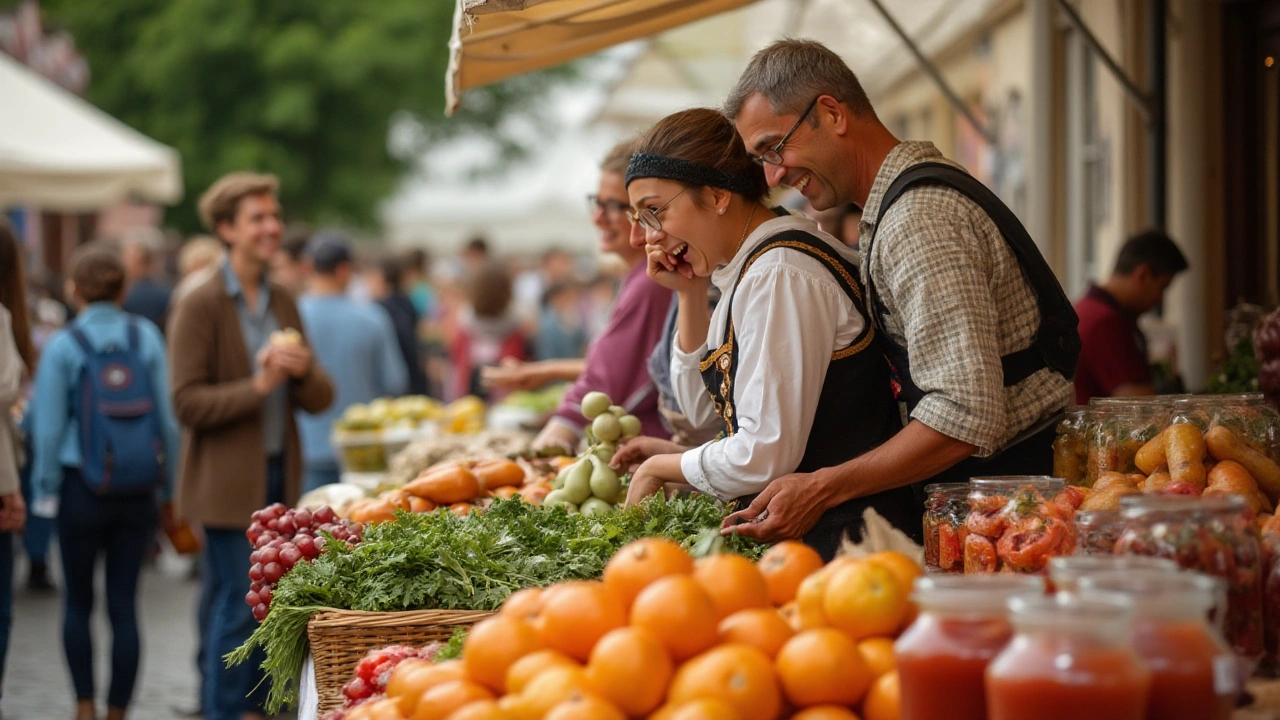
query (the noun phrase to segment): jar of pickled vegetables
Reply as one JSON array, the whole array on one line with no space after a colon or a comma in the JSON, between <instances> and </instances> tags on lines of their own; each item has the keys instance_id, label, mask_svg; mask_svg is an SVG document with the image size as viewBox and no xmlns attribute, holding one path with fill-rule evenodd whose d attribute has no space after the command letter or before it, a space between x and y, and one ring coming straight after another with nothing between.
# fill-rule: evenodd
<instances>
[{"instance_id":1,"label":"jar of pickled vegetables","mask_svg":"<svg viewBox=\"0 0 1280 720\"><path fill-rule=\"evenodd\" d=\"M1115 546L1115 554L1153 556L1171 559L1181 567L1222 579L1227 585L1226 611L1223 620L1224 635L1240 657L1254 664L1263 655L1263 567L1258 531L1244 499L1236 496L1199 497L1175 495L1140 495L1123 498L1121 504L1125 527Z\"/></svg>"},{"instance_id":2,"label":"jar of pickled vegetables","mask_svg":"<svg viewBox=\"0 0 1280 720\"><path fill-rule=\"evenodd\" d=\"M988 667L985 681L990 720L1144 720L1152 675L1135 651L1132 643L1133 603L1127 597L1111 593L1091 592L1033 596L1021 595L1008 600L1015 637Z\"/></svg>"},{"instance_id":3,"label":"jar of pickled vegetables","mask_svg":"<svg viewBox=\"0 0 1280 720\"><path fill-rule=\"evenodd\" d=\"M1006 601L1014 595L1043 592L1043 578L1024 575L981 575L951 576L940 575L917 579L912 597L919 607L920 615L894 645L900 684L901 720L987 720L987 709L984 676L987 666L1006 646L1014 633L1007 617Z\"/></svg>"},{"instance_id":4,"label":"jar of pickled vegetables","mask_svg":"<svg viewBox=\"0 0 1280 720\"><path fill-rule=\"evenodd\" d=\"M1199 573L1133 569L1094 572L1078 579L1081 591L1099 590L1124 594L1134 602L1136 611L1133 629L1133 646L1152 673L1152 684L1147 703L1147 718L1196 718L1200 720L1231 720L1239 687L1239 666L1231 648L1208 619L1218 602L1217 580Z\"/></svg>"},{"instance_id":5,"label":"jar of pickled vegetables","mask_svg":"<svg viewBox=\"0 0 1280 720\"><path fill-rule=\"evenodd\" d=\"M1074 554L1077 543L1074 515L1084 497L1084 491L1075 487L1067 487L1062 479L1043 476L1002 476L971 479L969 497L969 513L965 525L968 532L964 541L964 573L1002 572L1039 573L1045 571L1049 557Z\"/></svg>"},{"instance_id":6,"label":"jar of pickled vegetables","mask_svg":"<svg viewBox=\"0 0 1280 720\"><path fill-rule=\"evenodd\" d=\"M1123 521L1119 510L1081 510L1075 514L1075 522L1078 539L1077 553L1081 556L1110 556L1113 552L1115 543L1123 529Z\"/></svg>"},{"instance_id":7,"label":"jar of pickled vegetables","mask_svg":"<svg viewBox=\"0 0 1280 720\"><path fill-rule=\"evenodd\" d=\"M1050 582L1056 591L1076 591L1079 587L1081 578L1098 573L1120 571L1150 571L1176 573L1180 572L1178 564L1166 558L1139 556L1099 555L1056 556L1050 560L1048 573Z\"/></svg>"},{"instance_id":8,"label":"jar of pickled vegetables","mask_svg":"<svg viewBox=\"0 0 1280 720\"><path fill-rule=\"evenodd\" d=\"M1067 411L1064 418L1057 427L1055 440L1053 445L1054 459L1054 477L1063 478L1068 484L1082 485L1086 482L1087 444L1086 422L1087 408L1079 407Z\"/></svg>"},{"instance_id":9,"label":"jar of pickled vegetables","mask_svg":"<svg viewBox=\"0 0 1280 720\"><path fill-rule=\"evenodd\" d=\"M1139 449L1158 434L1168 423L1169 411L1162 402L1132 402L1125 398L1126 402L1102 402L1089 408L1086 419L1088 438L1085 484L1090 487L1104 474L1110 472L1129 474L1137 472L1135 457Z\"/></svg>"},{"instance_id":10,"label":"jar of pickled vegetables","mask_svg":"<svg viewBox=\"0 0 1280 720\"><path fill-rule=\"evenodd\" d=\"M1233 394L1189 396L1179 400L1173 405L1173 421L1192 423L1205 433L1218 426L1229 428L1244 442L1274 462L1280 462L1280 414L1269 404L1261 393Z\"/></svg>"},{"instance_id":11,"label":"jar of pickled vegetables","mask_svg":"<svg viewBox=\"0 0 1280 720\"><path fill-rule=\"evenodd\" d=\"M963 528L968 512L969 483L938 483L925 486L926 498L923 524L924 534L925 565L928 572L963 573Z\"/></svg>"}]
</instances>

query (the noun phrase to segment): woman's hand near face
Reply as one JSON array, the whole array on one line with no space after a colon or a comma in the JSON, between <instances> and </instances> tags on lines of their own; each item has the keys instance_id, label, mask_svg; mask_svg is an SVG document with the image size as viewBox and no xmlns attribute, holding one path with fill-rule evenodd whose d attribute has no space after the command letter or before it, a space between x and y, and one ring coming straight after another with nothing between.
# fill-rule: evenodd
<instances>
[{"instance_id":1,"label":"woman's hand near face","mask_svg":"<svg viewBox=\"0 0 1280 720\"><path fill-rule=\"evenodd\" d=\"M692 269L687 263L681 262L666 252L660 245L650 244L645 246L647 258L647 272L649 277L660 285L681 294L700 294L705 297L710 285L710 278L695 276Z\"/></svg>"}]
</instances>

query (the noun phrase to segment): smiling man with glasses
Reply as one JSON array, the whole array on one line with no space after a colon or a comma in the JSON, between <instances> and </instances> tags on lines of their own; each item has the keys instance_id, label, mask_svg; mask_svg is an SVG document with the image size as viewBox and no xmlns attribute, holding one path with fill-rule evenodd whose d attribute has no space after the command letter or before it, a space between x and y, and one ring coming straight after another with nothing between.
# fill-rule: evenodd
<instances>
[{"instance_id":1,"label":"smiling man with glasses","mask_svg":"<svg viewBox=\"0 0 1280 720\"><path fill-rule=\"evenodd\" d=\"M769 186L787 185L802 193L817 211L852 203L862 209L860 271L875 322L897 375L909 423L887 443L839 466L776 480L746 509L725 521L745 535L770 541L803 536L826 510L853 499L923 482L964 481L973 475L1051 474L1054 420L1070 401L1079 343L1075 315L1059 284L1017 218L991 193L927 142L900 142L879 120L856 76L839 56L814 41L784 39L755 55L727 100L724 111L764 170Z\"/></svg>"}]
</instances>

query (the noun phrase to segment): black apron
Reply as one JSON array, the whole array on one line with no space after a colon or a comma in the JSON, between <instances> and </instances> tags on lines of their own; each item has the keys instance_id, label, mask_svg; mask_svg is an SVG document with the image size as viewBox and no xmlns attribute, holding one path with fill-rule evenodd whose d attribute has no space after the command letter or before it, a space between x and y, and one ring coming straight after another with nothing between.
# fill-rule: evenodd
<instances>
[{"instance_id":1,"label":"black apron","mask_svg":"<svg viewBox=\"0 0 1280 720\"><path fill-rule=\"evenodd\" d=\"M865 329L849 346L834 353L826 373L805 451L796 472L806 473L842 464L884 443L901 429L900 415L890 386L889 369L873 324L869 320ZM764 253L777 248L795 249L818 260L833 274L860 315L868 316L857 277L857 270L822 241L803 231L785 231L763 241L751 251L728 298L730 310L725 343L702 358L701 374L729 436L739 430L734 404L733 386L739 359L732 312L733 295L748 269ZM826 560L831 560L846 533L855 543L862 538L863 511L870 506L918 543L922 541L923 504L909 486L861 498L851 500L827 511L802 541L818 550ZM745 506L754 496L737 499Z\"/></svg>"},{"instance_id":2,"label":"black apron","mask_svg":"<svg viewBox=\"0 0 1280 720\"><path fill-rule=\"evenodd\" d=\"M995 194L967 173L944 163L926 162L909 167L893 181L883 198L875 228L862 251L867 253L869 268L876 231L889 208L910 186L917 184L940 184L956 189L974 201L993 221L1016 258L1036 297L1041 321L1031 346L1001 358L1005 387L1012 387L1041 369L1050 368L1069 380L1073 378L1079 353L1078 318L1060 285L1022 224ZM986 458L970 457L914 487L922 500L924 484L939 482L966 482L972 477L998 475L1053 475L1052 445L1062 412L1057 412L1024 429L1004 447ZM886 355L893 367L909 417L925 394L912 380L907 349L897 344L884 329L884 318L888 313L875 291L872 275L869 271L866 280L874 311L875 324L880 328Z\"/></svg>"}]
</instances>

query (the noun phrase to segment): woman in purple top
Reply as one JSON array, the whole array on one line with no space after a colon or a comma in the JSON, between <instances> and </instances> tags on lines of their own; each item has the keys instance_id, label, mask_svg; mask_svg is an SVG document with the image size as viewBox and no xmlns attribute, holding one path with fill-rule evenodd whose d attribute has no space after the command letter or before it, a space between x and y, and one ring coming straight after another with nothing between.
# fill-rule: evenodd
<instances>
[{"instance_id":1,"label":"woman in purple top","mask_svg":"<svg viewBox=\"0 0 1280 720\"><path fill-rule=\"evenodd\" d=\"M560 446L573 448L581 437L586 422L579 409L580 400L587 392L602 391L640 420L645 435L669 438L670 432L663 427L658 408L658 394L647 368L648 358L664 334L666 317L673 300L673 293L647 278L643 244L636 248L629 240L633 229L626 216L629 203L623 178L635 143L627 142L614 147L603 163L598 193L589 199L593 205L593 221L600 231L600 251L620 256L629 267L604 330L588 347L583 368L548 424L534 441L534 447Z\"/></svg>"}]
</instances>

